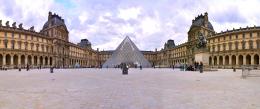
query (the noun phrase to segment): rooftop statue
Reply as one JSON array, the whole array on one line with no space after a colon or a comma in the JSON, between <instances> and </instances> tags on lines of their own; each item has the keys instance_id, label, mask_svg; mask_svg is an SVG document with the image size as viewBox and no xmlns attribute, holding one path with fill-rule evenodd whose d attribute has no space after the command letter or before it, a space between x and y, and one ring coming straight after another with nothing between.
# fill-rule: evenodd
<instances>
[{"instance_id":1,"label":"rooftop statue","mask_svg":"<svg viewBox=\"0 0 260 109\"><path fill-rule=\"evenodd\" d=\"M28 30L33 31L34 31L34 26L31 26L33 27L29 27L31 28Z\"/></svg>"},{"instance_id":2,"label":"rooftop statue","mask_svg":"<svg viewBox=\"0 0 260 109\"><path fill-rule=\"evenodd\" d=\"M9 21L7 21L6 24L7 27L9 27Z\"/></svg>"},{"instance_id":3,"label":"rooftop statue","mask_svg":"<svg viewBox=\"0 0 260 109\"><path fill-rule=\"evenodd\" d=\"M16 28L16 23L15 21L12 25L13 28Z\"/></svg>"},{"instance_id":4,"label":"rooftop statue","mask_svg":"<svg viewBox=\"0 0 260 109\"><path fill-rule=\"evenodd\" d=\"M19 29L23 29L22 24L23 26L22 22L20 25L19 23Z\"/></svg>"}]
</instances>

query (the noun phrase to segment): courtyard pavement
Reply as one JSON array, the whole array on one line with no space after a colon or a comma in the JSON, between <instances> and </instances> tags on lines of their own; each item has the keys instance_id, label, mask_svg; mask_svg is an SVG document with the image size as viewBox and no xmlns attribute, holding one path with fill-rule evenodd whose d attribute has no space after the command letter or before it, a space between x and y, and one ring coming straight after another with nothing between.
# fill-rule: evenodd
<instances>
[{"instance_id":1,"label":"courtyard pavement","mask_svg":"<svg viewBox=\"0 0 260 109\"><path fill-rule=\"evenodd\" d=\"M246 79L241 79L241 70L234 72L231 70L222 70L202 73L196 72L167 69L145 69L141 70L137 69L129 69L129 75L122 75L120 69L108 69L55 69L53 74L49 73L49 69L37 70L37 69L28 71L22 70L20 73L18 70L0 71L0 109L260 109L260 77L250 77ZM260 76L260 71L258 72Z\"/></svg>"}]
</instances>

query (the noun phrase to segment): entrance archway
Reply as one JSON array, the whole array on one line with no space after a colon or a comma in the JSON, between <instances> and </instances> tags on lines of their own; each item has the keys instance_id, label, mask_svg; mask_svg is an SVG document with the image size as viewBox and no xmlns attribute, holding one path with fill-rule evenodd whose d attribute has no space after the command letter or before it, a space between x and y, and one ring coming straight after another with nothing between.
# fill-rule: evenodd
<instances>
[{"instance_id":1,"label":"entrance archway","mask_svg":"<svg viewBox=\"0 0 260 109\"><path fill-rule=\"evenodd\" d=\"M6 56L6 65L9 66L11 65L11 57L8 53Z\"/></svg>"},{"instance_id":2,"label":"entrance archway","mask_svg":"<svg viewBox=\"0 0 260 109\"><path fill-rule=\"evenodd\" d=\"M27 62L30 66L32 63L32 58L30 54L27 58L28 58L28 62Z\"/></svg>"},{"instance_id":3,"label":"entrance archway","mask_svg":"<svg viewBox=\"0 0 260 109\"><path fill-rule=\"evenodd\" d=\"M21 57L21 65L24 66L25 66L25 56L23 54Z\"/></svg>"},{"instance_id":4,"label":"entrance archway","mask_svg":"<svg viewBox=\"0 0 260 109\"><path fill-rule=\"evenodd\" d=\"M13 56L13 61L14 67L17 67L18 65L18 56L16 55Z\"/></svg>"},{"instance_id":5,"label":"entrance archway","mask_svg":"<svg viewBox=\"0 0 260 109\"><path fill-rule=\"evenodd\" d=\"M214 60L214 64L216 67L217 63L217 57L215 55Z\"/></svg>"},{"instance_id":6,"label":"entrance archway","mask_svg":"<svg viewBox=\"0 0 260 109\"><path fill-rule=\"evenodd\" d=\"M48 57L45 57L45 64L47 67L48 63Z\"/></svg>"},{"instance_id":7,"label":"entrance archway","mask_svg":"<svg viewBox=\"0 0 260 109\"><path fill-rule=\"evenodd\" d=\"M0 54L0 67L4 66L3 65L3 56L4 55Z\"/></svg>"},{"instance_id":8,"label":"entrance archway","mask_svg":"<svg viewBox=\"0 0 260 109\"><path fill-rule=\"evenodd\" d=\"M223 65L223 57L221 55L219 58L219 65Z\"/></svg>"},{"instance_id":9,"label":"entrance archway","mask_svg":"<svg viewBox=\"0 0 260 109\"><path fill-rule=\"evenodd\" d=\"M251 57L252 56L248 55L246 57L246 65L251 65Z\"/></svg>"},{"instance_id":10,"label":"entrance archway","mask_svg":"<svg viewBox=\"0 0 260 109\"><path fill-rule=\"evenodd\" d=\"M254 56L254 65L259 65L259 55L257 54L255 55Z\"/></svg>"},{"instance_id":11,"label":"entrance archway","mask_svg":"<svg viewBox=\"0 0 260 109\"><path fill-rule=\"evenodd\" d=\"M232 65L236 65L236 56L234 55L233 54L231 60L232 58Z\"/></svg>"},{"instance_id":12,"label":"entrance archway","mask_svg":"<svg viewBox=\"0 0 260 109\"><path fill-rule=\"evenodd\" d=\"M209 65L212 65L212 59L213 58L209 57Z\"/></svg>"},{"instance_id":13,"label":"entrance archway","mask_svg":"<svg viewBox=\"0 0 260 109\"><path fill-rule=\"evenodd\" d=\"M37 62L38 62L37 56L34 56L34 65L37 66Z\"/></svg>"},{"instance_id":14,"label":"entrance archway","mask_svg":"<svg viewBox=\"0 0 260 109\"><path fill-rule=\"evenodd\" d=\"M225 65L229 65L229 56L225 56Z\"/></svg>"},{"instance_id":15,"label":"entrance archway","mask_svg":"<svg viewBox=\"0 0 260 109\"><path fill-rule=\"evenodd\" d=\"M40 56L40 64L42 67L43 63L43 58L44 57Z\"/></svg>"},{"instance_id":16,"label":"entrance archway","mask_svg":"<svg viewBox=\"0 0 260 109\"><path fill-rule=\"evenodd\" d=\"M243 65L243 56L241 55L239 55L239 65Z\"/></svg>"},{"instance_id":17,"label":"entrance archway","mask_svg":"<svg viewBox=\"0 0 260 109\"><path fill-rule=\"evenodd\" d=\"M52 65L52 57L50 57L50 65Z\"/></svg>"}]
</instances>

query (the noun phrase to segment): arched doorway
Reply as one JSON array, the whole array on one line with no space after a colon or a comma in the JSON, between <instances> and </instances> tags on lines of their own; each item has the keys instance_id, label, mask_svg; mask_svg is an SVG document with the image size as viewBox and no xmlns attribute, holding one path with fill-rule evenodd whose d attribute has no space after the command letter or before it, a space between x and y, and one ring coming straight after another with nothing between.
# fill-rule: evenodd
<instances>
[{"instance_id":1,"label":"arched doorway","mask_svg":"<svg viewBox=\"0 0 260 109\"><path fill-rule=\"evenodd\" d=\"M25 66L25 56L23 54L21 57L21 66Z\"/></svg>"},{"instance_id":2,"label":"arched doorway","mask_svg":"<svg viewBox=\"0 0 260 109\"><path fill-rule=\"evenodd\" d=\"M45 64L47 67L48 63L48 57L45 57Z\"/></svg>"},{"instance_id":3,"label":"arched doorway","mask_svg":"<svg viewBox=\"0 0 260 109\"><path fill-rule=\"evenodd\" d=\"M223 57L221 55L219 58L219 65L223 65Z\"/></svg>"},{"instance_id":4,"label":"arched doorway","mask_svg":"<svg viewBox=\"0 0 260 109\"><path fill-rule=\"evenodd\" d=\"M3 56L4 55L0 54L0 67L4 66L3 65Z\"/></svg>"},{"instance_id":5,"label":"arched doorway","mask_svg":"<svg viewBox=\"0 0 260 109\"><path fill-rule=\"evenodd\" d=\"M38 62L37 56L34 56L34 66L37 66L37 62Z\"/></svg>"},{"instance_id":6,"label":"arched doorway","mask_svg":"<svg viewBox=\"0 0 260 109\"><path fill-rule=\"evenodd\" d=\"M18 66L18 57L19 56L15 55L13 57L13 63L15 68L19 67Z\"/></svg>"},{"instance_id":7,"label":"arched doorway","mask_svg":"<svg viewBox=\"0 0 260 109\"><path fill-rule=\"evenodd\" d=\"M44 57L40 56L40 64L42 67L43 63L43 58Z\"/></svg>"},{"instance_id":8,"label":"arched doorway","mask_svg":"<svg viewBox=\"0 0 260 109\"><path fill-rule=\"evenodd\" d=\"M243 56L241 55L239 55L239 65L243 65Z\"/></svg>"},{"instance_id":9,"label":"arched doorway","mask_svg":"<svg viewBox=\"0 0 260 109\"><path fill-rule=\"evenodd\" d=\"M229 56L225 56L225 65L229 65Z\"/></svg>"},{"instance_id":10,"label":"arched doorway","mask_svg":"<svg viewBox=\"0 0 260 109\"><path fill-rule=\"evenodd\" d=\"M27 62L28 60L27 64L31 65L32 63L32 58L30 54L27 58L28 58Z\"/></svg>"},{"instance_id":11,"label":"arched doorway","mask_svg":"<svg viewBox=\"0 0 260 109\"><path fill-rule=\"evenodd\" d=\"M251 65L251 57L252 56L248 55L246 57L246 65Z\"/></svg>"},{"instance_id":12,"label":"arched doorway","mask_svg":"<svg viewBox=\"0 0 260 109\"><path fill-rule=\"evenodd\" d=\"M254 65L259 65L259 55L257 54L255 55L254 56Z\"/></svg>"},{"instance_id":13,"label":"arched doorway","mask_svg":"<svg viewBox=\"0 0 260 109\"><path fill-rule=\"evenodd\" d=\"M6 65L9 66L11 65L11 57L8 53L6 56Z\"/></svg>"},{"instance_id":14,"label":"arched doorway","mask_svg":"<svg viewBox=\"0 0 260 109\"><path fill-rule=\"evenodd\" d=\"M52 57L50 57L50 65L52 65Z\"/></svg>"},{"instance_id":15,"label":"arched doorway","mask_svg":"<svg viewBox=\"0 0 260 109\"><path fill-rule=\"evenodd\" d=\"M231 60L232 58L232 65L236 65L236 56L234 55L233 54Z\"/></svg>"},{"instance_id":16,"label":"arched doorway","mask_svg":"<svg viewBox=\"0 0 260 109\"><path fill-rule=\"evenodd\" d=\"M213 58L209 57L209 65L212 65L212 59Z\"/></svg>"},{"instance_id":17,"label":"arched doorway","mask_svg":"<svg viewBox=\"0 0 260 109\"><path fill-rule=\"evenodd\" d=\"M216 67L217 63L217 57L215 55L214 60L214 64Z\"/></svg>"}]
</instances>

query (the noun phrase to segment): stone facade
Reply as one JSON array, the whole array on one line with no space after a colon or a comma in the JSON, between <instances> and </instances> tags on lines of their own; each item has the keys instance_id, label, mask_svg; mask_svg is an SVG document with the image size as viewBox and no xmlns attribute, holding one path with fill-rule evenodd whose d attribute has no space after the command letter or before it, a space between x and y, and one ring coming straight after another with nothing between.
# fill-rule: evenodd
<instances>
[{"instance_id":1,"label":"stone facade","mask_svg":"<svg viewBox=\"0 0 260 109\"><path fill-rule=\"evenodd\" d=\"M35 32L33 27L27 30L22 27L21 23L17 29L15 21L12 25L12 28L9 24L9 21L7 21L4 27L1 20L0 31L0 67L11 68L25 67L27 64L33 67L48 67L52 66L59 67L72 67L77 64L83 67L93 67L98 66L98 52L90 48L84 48L72 43L68 41L69 37L69 33L67 29L63 19L59 16L50 12L48 17L48 21L44 25L40 32Z\"/></svg>"},{"instance_id":2,"label":"stone facade","mask_svg":"<svg viewBox=\"0 0 260 109\"><path fill-rule=\"evenodd\" d=\"M260 27L249 27L229 30L220 33L216 33L212 25L208 19L208 13L204 13L204 15L199 15L192 20L192 24L188 32L188 41L182 44L172 47L168 47L169 43L167 42L163 50L157 51L158 50L152 51L142 51L145 57L149 60L152 65L162 67L170 67L173 65L177 66L181 64L193 64L195 61L195 55L198 50L196 46L198 42L198 38L199 34L201 34L206 37L207 41L207 52L209 55L209 59L207 59L210 67L217 68L230 68L234 67L237 68L241 68L241 66L246 65L254 66L254 68L259 68L260 64L259 65L260 60L259 55L260 57Z\"/></svg>"},{"instance_id":3,"label":"stone facade","mask_svg":"<svg viewBox=\"0 0 260 109\"><path fill-rule=\"evenodd\" d=\"M40 67L38 66L47 67L53 66L60 67L73 67L78 64L82 67L99 67L112 55L113 51L104 51L94 50L91 48L91 44L87 39L83 39L83 42L76 44L69 42L69 33L63 19L59 16L50 12L47 21L40 32L35 32L33 27L27 30L23 28L21 23L17 27L15 22L11 25L7 22L5 22L5 27L0 19L0 66L10 68L24 67L28 64L32 67ZM141 51L146 59L154 66L165 67L170 67L173 65L177 66L181 64L193 64L195 60L195 54L197 50L196 45L198 42L198 36L201 34L206 37L209 56L209 66L216 68L230 68L234 67L239 68L244 65L251 65L257 68L259 67L260 57L260 27L249 27L229 30L220 33L216 33L212 25L208 19L208 13L205 13L198 16L194 19L188 32L188 41L179 45L175 45L173 40L168 41L165 45L164 49L157 51Z\"/></svg>"}]
</instances>

